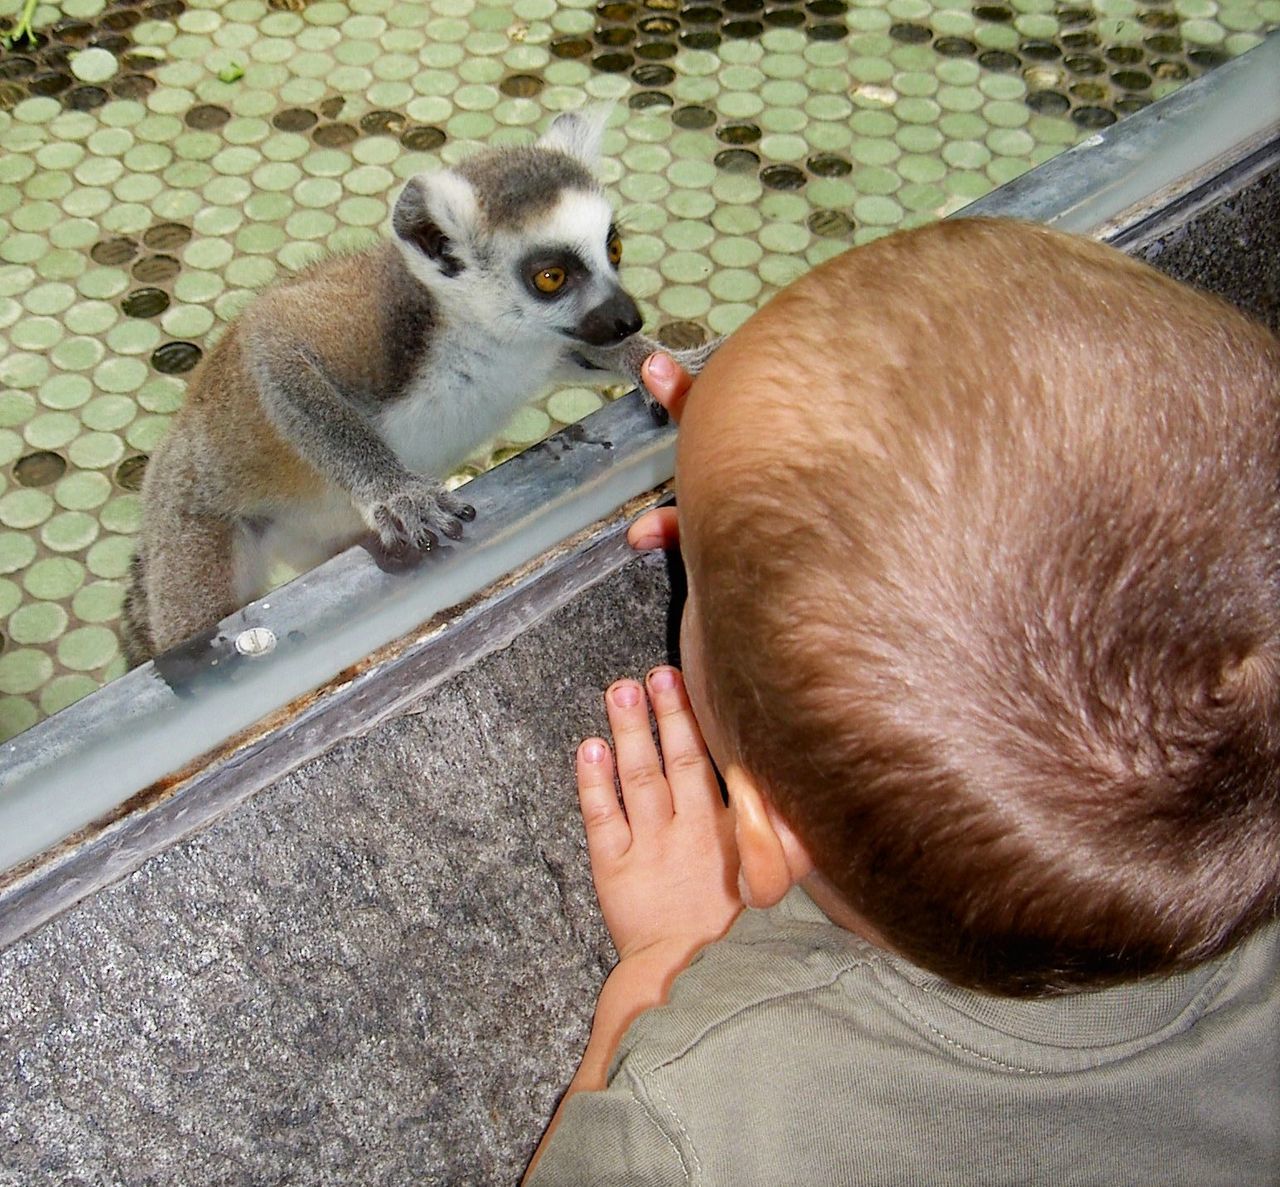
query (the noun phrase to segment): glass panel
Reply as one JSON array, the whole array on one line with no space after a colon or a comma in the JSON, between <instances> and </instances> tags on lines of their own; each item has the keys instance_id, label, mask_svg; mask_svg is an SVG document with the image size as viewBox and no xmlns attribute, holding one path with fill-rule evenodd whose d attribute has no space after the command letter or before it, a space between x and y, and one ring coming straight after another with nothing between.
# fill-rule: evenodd
<instances>
[{"instance_id":1,"label":"glass panel","mask_svg":"<svg viewBox=\"0 0 1280 1187\"><path fill-rule=\"evenodd\" d=\"M669 475L669 441L636 408L600 407L619 392L573 388L539 398L452 477L459 483L583 416L585 436L612 448L556 453L473 490L482 514L462 546L416 575L380 574L360 552L341 557L245 613L218 645L129 676L110 701L81 699L123 672L118 624L146 460L183 397L184 377L257 289L329 250L355 249L376 239L403 178L462 159L483 144L524 142L556 112L602 98L616 100L603 168L624 228L623 280L661 341L683 347L733 329L780 286L832 254L902 227L944 216L1077 144L1061 190L1021 213L1091 229L1209 155L1275 120L1276 37L1251 54L1253 70L1214 72L1229 100L1201 107L1176 137L1121 142L1107 127L1258 43L1280 19L1273 0L1243 0L1230 6L985 4L756 0L583 4L533 0L343 5L295 0L198 7L167 0L145 6L88 0L62 15L42 5L35 42L18 37L0 53L0 732L1 812L14 811L0 868L36 852L455 602ZM290 623L272 654L250 660L233 649L241 626Z\"/></svg>"}]
</instances>

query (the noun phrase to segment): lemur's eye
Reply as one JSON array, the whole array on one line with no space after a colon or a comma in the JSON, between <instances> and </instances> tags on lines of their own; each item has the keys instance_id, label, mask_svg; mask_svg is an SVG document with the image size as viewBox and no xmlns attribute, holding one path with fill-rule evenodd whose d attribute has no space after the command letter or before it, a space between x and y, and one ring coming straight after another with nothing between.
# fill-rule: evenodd
<instances>
[{"instance_id":1,"label":"lemur's eye","mask_svg":"<svg viewBox=\"0 0 1280 1187\"><path fill-rule=\"evenodd\" d=\"M607 253L610 264L616 268L619 264L622 257L622 243L620 237L615 234L609 240L607 244Z\"/></svg>"},{"instance_id":2,"label":"lemur's eye","mask_svg":"<svg viewBox=\"0 0 1280 1187\"><path fill-rule=\"evenodd\" d=\"M561 290L567 278L565 270L558 266L552 266L541 270L534 275L533 282L536 288L542 293L551 294Z\"/></svg>"}]
</instances>

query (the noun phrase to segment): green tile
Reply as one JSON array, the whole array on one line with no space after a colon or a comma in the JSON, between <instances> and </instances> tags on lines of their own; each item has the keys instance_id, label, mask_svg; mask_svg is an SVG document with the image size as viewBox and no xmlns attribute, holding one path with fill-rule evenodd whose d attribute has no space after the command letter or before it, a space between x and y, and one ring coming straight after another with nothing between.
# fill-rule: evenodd
<instances>
[{"instance_id":1,"label":"green tile","mask_svg":"<svg viewBox=\"0 0 1280 1187\"><path fill-rule=\"evenodd\" d=\"M120 393L135 391L148 377L148 368L145 362L132 358L108 358L99 364L94 371L94 380L101 392ZM101 344L90 343L100 358L102 351Z\"/></svg>"},{"instance_id":2,"label":"green tile","mask_svg":"<svg viewBox=\"0 0 1280 1187\"><path fill-rule=\"evenodd\" d=\"M58 660L65 667L74 671L90 671L102 668L119 653L119 642L114 631L100 625L90 625L77 628L66 633L57 643L56 650Z\"/></svg>"},{"instance_id":3,"label":"green tile","mask_svg":"<svg viewBox=\"0 0 1280 1187\"><path fill-rule=\"evenodd\" d=\"M706 315L711 306L711 297L706 289L698 286L681 284L673 284L664 287L658 295L658 304L664 312L673 317L685 320L696 320Z\"/></svg>"},{"instance_id":4,"label":"green tile","mask_svg":"<svg viewBox=\"0 0 1280 1187\"><path fill-rule=\"evenodd\" d=\"M174 294L179 300L195 303L212 301L225 290L225 282L215 271L185 270L175 280L173 288Z\"/></svg>"},{"instance_id":5,"label":"green tile","mask_svg":"<svg viewBox=\"0 0 1280 1187\"><path fill-rule=\"evenodd\" d=\"M10 113L13 119L18 122L35 126L45 125L60 113L61 107L57 100L50 97L33 97L23 100L13 107Z\"/></svg>"},{"instance_id":6,"label":"green tile","mask_svg":"<svg viewBox=\"0 0 1280 1187\"><path fill-rule=\"evenodd\" d=\"M116 464L123 458L125 450L123 439L112 433L104 432L90 432L77 437L68 448L68 458L74 465L84 469L102 469Z\"/></svg>"},{"instance_id":7,"label":"green tile","mask_svg":"<svg viewBox=\"0 0 1280 1187\"><path fill-rule=\"evenodd\" d=\"M711 295L724 302L750 302L760 295L762 283L757 273L748 269L726 268L719 268L710 275L708 285Z\"/></svg>"},{"instance_id":8,"label":"green tile","mask_svg":"<svg viewBox=\"0 0 1280 1187\"><path fill-rule=\"evenodd\" d=\"M68 510L86 511L99 507L111 494L110 480L104 474L88 472L70 472L54 486L54 497L58 504Z\"/></svg>"},{"instance_id":9,"label":"green tile","mask_svg":"<svg viewBox=\"0 0 1280 1187\"><path fill-rule=\"evenodd\" d=\"M10 342L21 350L42 351L48 350L64 337L62 326L58 319L50 317L27 317L18 321L9 331Z\"/></svg>"},{"instance_id":10,"label":"green tile","mask_svg":"<svg viewBox=\"0 0 1280 1187\"><path fill-rule=\"evenodd\" d=\"M124 396L107 395L95 398L84 406L80 414L81 421L92 430L100 432L109 432L121 428L132 420L136 415L137 409L134 400Z\"/></svg>"},{"instance_id":11,"label":"green tile","mask_svg":"<svg viewBox=\"0 0 1280 1187\"><path fill-rule=\"evenodd\" d=\"M0 359L0 384L21 388L28 388L36 386L44 381L49 371L49 362L40 355L14 352ZM53 352L55 356L66 347L68 340L64 339Z\"/></svg>"},{"instance_id":12,"label":"green tile","mask_svg":"<svg viewBox=\"0 0 1280 1187\"><path fill-rule=\"evenodd\" d=\"M519 411L502 431L502 438L517 444L529 444L542 439L549 431L551 427L550 417L544 412L535 408L526 408Z\"/></svg>"},{"instance_id":13,"label":"green tile","mask_svg":"<svg viewBox=\"0 0 1280 1187\"><path fill-rule=\"evenodd\" d=\"M780 255L773 254L763 257L758 269L761 279L778 289L790 283L808 270L807 266L803 258L797 255Z\"/></svg>"},{"instance_id":14,"label":"green tile","mask_svg":"<svg viewBox=\"0 0 1280 1187\"><path fill-rule=\"evenodd\" d=\"M858 199L853 206L854 218L861 223L890 226L894 225L902 218L903 212L902 207L891 198L880 196L869 196Z\"/></svg>"},{"instance_id":15,"label":"green tile","mask_svg":"<svg viewBox=\"0 0 1280 1187\"><path fill-rule=\"evenodd\" d=\"M78 374L55 374L41 384L39 390L39 399L41 404L50 409L63 410L81 407L95 391L89 377Z\"/></svg>"},{"instance_id":16,"label":"green tile","mask_svg":"<svg viewBox=\"0 0 1280 1187\"><path fill-rule=\"evenodd\" d=\"M38 717L37 708L29 701L15 696L2 696L0 700L0 739L11 738L34 725Z\"/></svg>"},{"instance_id":17,"label":"green tile","mask_svg":"<svg viewBox=\"0 0 1280 1187\"><path fill-rule=\"evenodd\" d=\"M10 221L13 227L20 231L45 234L61 219L62 213L58 206L49 201L35 201L20 206L14 211Z\"/></svg>"},{"instance_id":18,"label":"green tile","mask_svg":"<svg viewBox=\"0 0 1280 1187\"><path fill-rule=\"evenodd\" d=\"M83 584L85 573L84 566L70 557L57 556L38 559L27 566L21 579L24 589L34 598L52 601L58 601L68 598Z\"/></svg>"},{"instance_id":19,"label":"green tile","mask_svg":"<svg viewBox=\"0 0 1280 1187\"><path fill-rule=\"evenodd\" d=\"M72 603L73 612L80 621L86 623L108 623L118 617L122 609L124 598L125 588L121 583L114 581L94 581L83 586L75 593Z\"/></svg>"},{"instance_id":20,"label":"green tile","mask_svg":"<svg viewBox=\"0 0 1280 1187\"><path fill-rule=\"evenodd\" d=\"M105 343L110 350L120 355L138 355L149 354L161 343L163 336L157 326L148 321L130 318L119 322L105 335Z\"/></svg>"},{"instance_id":21,"label":"green tile","mask_svg":"<svg viewBox=\"0 0 1280 1187\"><path fill-rule=\"evenodd\" d=\"M125 434L127 443L133 448L145 453L150 453L162 438L168 427L168 418L160 415L141 417L131 423ZM242 298L245 303L251 298L252 294L245 293Z\"/></svg>"},{"instance_id":22,"label":"green tile","mask_svg":"<svg viewBox=\"0 0 1280 1187\"><path fill-rule=\"evenodd\" d=\"M56 676L45 685L39 695L39 710L45 715L51 715L81 699L99 687L98 682L90 677L80 674ZM0 731L4 727L0 723Z\"/></svg>"},{"instance_id":23,"label":"green tile","mask_svg":"<svg viewBox=\"0 0 1280 1187\"><path fill-rule=\"evenodd\" d=\"M1021 128L1028 123L1031 113L1024 103L1013 101L994 100L984 104L982 111L983 116L989 124L996 128L1007 129Z\"/></svg>"},{"instance_id":24,"label":"green tile","mask_svg":"<svg viewBox=\"0 0 1280 1187\"><path fill-rule=\"evenodd\" d=\"M161 325L165 333L171 337L188 340L201 338L213 327L214 317L211 311L200 305L176 305L167 310L161 317Z\"/></svg>"},{"instance_id":25,"label":"green tile","mask_svg":"<svg viewBox=\"0 0 1280 1187\"><path fill-rule=\"evenodd\" d=\"M23 602L23 594L21 588L13 581L6 578L0 578L0 617L6 617L17 609Z\"/></svg>"},{"instance_id":26,"label":"green tile","mask_svg":"<svg viewBox=\"0 0 1280 1187\"><path fill-rule=\"evenodd\" d=\"M34 692L53 676L53 661L45 652L31 648L21 648L0 656L0 694L21 694Z\"/></svg>"},{"instance_id":27,"label":"green tile","mask_svg":"<svg viewBox=\"0 0 1280 1187\"><path fill-rule=\"evenodd\" d=\"M274 260L260 257L238 257L228 264L224 273L228 283L250 289L261 289L276 279L277 269Z\"/></svg>"},{"instance_id":28,"label":"green tile","mask_svg":"<svg viewBox=\"0 0 1280 1187\"><path fill-rule=\"evenodd\" d=\"M40 540L50 551L68 553L81 551L90 545L100 533L99 522L94 516L83 512L65 512L51 518L40 530Z\"/></svg>"},{"instance_id":29,"label":"green tile","mask_svg":"<svg viewBox=\"0 0 1280 1187\"><path fill-rule=\"evenodd\" d=\"M137 403L144 409L153 413L171 413L180 408L183 402L184 386L179 380L166 377L155 377L142 386L136 394ZM163 423L163 418L158 418Z\"/></svg>"},{"instance_id":30,"label":"green tile","mask_svg":"<svg viewBox=\"0 0 1280 1187\"><path fill-rule=\"evenodd\" d=\"M1193 19L1183 21L1179 29L1181 36L1188 42L1201 46L1208 46L1217 45L1225 39L1225 32L1219 24L1207 19Z\"/></svg>"},{"instance_id":31,"label":"green tile","mask_svg":"<svg viewBox=\"0 0 1280 1187\"><path fill-rule=\"evenodd\" d=\"M141 496L137 494L125 494L111 499L103 505L98 514L98 519L104 529L113 532L132 534L138 532L141 521ZM85 618L85 614L77 612L81 618Z\"/></svg>"},{"instance_id":32,"label":"green tile","mask_svg":"<svg viewBox=\"0 0 1280 1187\"><path fill-rule=\"evenodd\" d=\"M0 531L0 573L12 574L25 570L36 556L36 545L29 535L18 531ZM3 450L0 446L0 456L3 456Z\"/></svg>"},{"instance_id":33,"label":"green tile","mask_svg":"<svg viewBox=\"0 0 1280 1187\"><path fill-rule=\"evenodd\" d=\"M7 428L25 423L32 415L36 406L35 400L29 393L16 390L0 391L0 428Z\"/></svg>"},{"instance_id":34,"label":"green tile","mask_svg":"<svg viewBox=\"0 0 1280 1187\"><path fill-rule=\"evenodd\" d=\"M10 491L0 498L0 524L7 528L19 530L28 530L41 524L53 513L55 506L52 498L45 491L22 488Z\"/></svg>"},{"instance_id":35,"label":"green tile","mask_svg":"<svg viewBox=\"0 0 1280 1187\"><path fill-rule=\"evenodd\" d=\"M131 538L123 536L111 536L100 540L89 549L86 558L87 570L96 577L120 579L126 576L133 554L133 542ZM82 576L75 588L84 582Z\"/></svg>"},{"instance_id":36,"label":"green tile","mask_svg":"<svg viewBox=\"0 0 1280 1187\"><path fill-rule=\"evenodd\" d=\"M389 212L387 204L379 199L368 197L357 196L344 199L337 205L337 214L340 221L349 227L378 228L388 216Z\"/></svg>"},{"instance_id":37,"label":"green tile","mask_svg":"<svg viewBox=\"0 0 1280 1187\"><path fill-rule=\"evenodd\" d=\"M56 411L38 413L25 426L23 435L26 441L33 449L40 450L57 451L71 442L79 432L80 423L77 417L69 412Z\"/></svg>"}]
</instances>

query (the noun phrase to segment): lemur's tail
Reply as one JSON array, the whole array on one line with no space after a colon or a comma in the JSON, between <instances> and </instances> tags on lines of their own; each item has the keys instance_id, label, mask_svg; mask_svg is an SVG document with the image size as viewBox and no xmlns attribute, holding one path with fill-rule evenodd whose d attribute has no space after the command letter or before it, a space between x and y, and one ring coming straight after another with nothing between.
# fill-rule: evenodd
<instances>
[{"instance_id":1,"label":"lemur's tail","mask_svg":"<svg viewBox=\"0 0 1280 1187\"><path fill-rule=\"evenodd\" d=\"M667 414L645 386L641 370L642 363L653 351L662 351L668 354L691 375L696 376L725 339L722 335L700 346L683 350L670 349L639 332L618 344L606 347L593 347L583 344L576 345L574 351L596 367L626 377L637 385L651 411L660 422L665 422Z\"/></svg>"},{"instance_id":2,"label":"lemur's tail","mask_svg":"<svg viewBox=\"0 0 1280 1187\"><path fill-rule=\"evenodd\" d=\"M154 644L150 633L144 562L140 551L135 553L131 563L121 622L122 647L129 669L148 661L154 655Z\"/></svg>"}]
</instances>

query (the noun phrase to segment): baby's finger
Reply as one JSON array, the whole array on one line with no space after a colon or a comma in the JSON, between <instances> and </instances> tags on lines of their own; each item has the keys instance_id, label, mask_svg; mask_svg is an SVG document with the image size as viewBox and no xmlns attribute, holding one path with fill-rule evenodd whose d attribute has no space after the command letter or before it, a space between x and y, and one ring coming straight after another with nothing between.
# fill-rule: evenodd
<instances>
[{"instance_id":1,"label":"baby's finger","mask_svg":"<svg viewBox=\"0 0 1280 1187\"><path fill-rule=\"evenodd\" d=\"M642 364L641 372L646 388L668 412L673 420L678 422L682 414L686 395L693 382L692 377L670 356L662 352L654 352Z\"/></svg>"},{"instance_id":2,"label":"baby's finger","mask_svg":"<svg viewBox=\"0 0 1280 1187\"><path fill-rule=\"evenodd\" d=\"M652 735L648 707L643 690L634 680L620 680L609 689L606 698L607 712L614 740L618 776L623 802L633 834L649 827L656 827L671 819L673 811L670 792Z\"/></svg>"},{"instance_id":3,"label":"baby's finger","mask_svg":"<svg viewBox=\"0 0 1280 1187\"><path fill-rule=\"evenodd\" d=\"M627 534L628 542L633 549L644 551L663 549L668 550L677 548L679 544L679 530L676 507L671 506L663 506L650 511L639 517L629 528Z\"/></svg>"},{"instance_id":4,"label":"baby's finger","mask_svg":"<svg viewBox=\"0 0 1280 1187\"><path fill-rule=\"evenodd\" d=\"M609 862L624 854L630 846L631 831L615 788L613 765L608 745L600 738L590 738L580 744L575 758L579 798L590 858L594 867L601 861Z\"/></svg>"},{"instance_id":5,"label":"baby's finger","mask_svg":"<svg viewBox=\"0 0 1280 1187\"><path fill-rule=\"evenodd\" d=\"M666 666L652 670L647 679L658 731L665 771L676 815L722 807L723 803L711 760L688 698L680 671Z\"/></svg>"}]
</instances>

